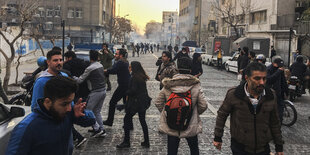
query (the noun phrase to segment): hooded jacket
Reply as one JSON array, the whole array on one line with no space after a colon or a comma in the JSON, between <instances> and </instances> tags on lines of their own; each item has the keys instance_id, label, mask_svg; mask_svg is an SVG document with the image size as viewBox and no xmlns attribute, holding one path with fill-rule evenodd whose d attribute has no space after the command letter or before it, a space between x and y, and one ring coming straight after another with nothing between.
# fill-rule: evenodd
<instances>
[{"instance_id":1,"label":"hooded jacket","mask_svg":"<svg viewBox=\"0 0 310 155\"><path fill-rule=\"evenodd\" d=\"M161 83L159 84L162 85L162 82L164 78L172 78L176 73L177 75L178 71L174 62L172 62L174 61L170 62L166 64L162 63L160 67L160 72L159 70L158 75L160 75L160 79L159 77Z\"/></svg>"},{"instance_id":2,"label":"hooded jacket","mask_svg":"<svg viewBox=\"0 0 310 155\"><path fill-rule=\"evenodd\" d=\"M44 87L47 81L51 79L51 78L55 76L51 74L46 70L43 72L42 72L35 82L33 89L32 99L31 104L31 111L33 111L38 108L39 108L39 106L37 102L37 100L44 97ZM64 76L68 77L68 75L66 73L60 72L57 74L60 76Z\"/></svg>"},{"instance_id":3,"label":"hooded jacket","mask_svg":"<svg viewBox=\"0 0 310 155\"><path fill-rule=\"evenodd\" d=\"M39 108L35 109L32 113L25 117L14 129L11 136L10 140L8 144L6 155L15 155L19 154L30 155L69 155L69 148L73 124L74 123L86 127L93 125L95 123L95 119L94 114L90 111L84 111L85 116L77 118L74 115L74 109L72 103L72 111L67 113L65 117L62 121L58 121L53 118L45 108L43 105L43 100L39 100Z\"/></svg>"},{"instance_id":4,"label":"hooded jacket","mask_svg":"<svg viewBox=\"0 0 310 155\"><path fill-rule=\"evenodd\" d=\"M197 135L202 132L202 123L200 118L199 115L203 113L207 108L207 101L205 96L202 90L199 79L191 75L187 74L175 74L172 79L170 78L165 78L163 81L164 89L161 90L158 96L155 101L155 105L161 113L160 119L159 130L171 136L174 136L182 138L187 137L192 137ZM191 91L192 101L192 105L193 111L191 119L188 128L185 130L180 132L176 130L170 129L167 124L166 117L166 113L164 109L167 100L172 92L177 93L184 93L188 91L189 90Z\"/></svg>"}]
</instances>

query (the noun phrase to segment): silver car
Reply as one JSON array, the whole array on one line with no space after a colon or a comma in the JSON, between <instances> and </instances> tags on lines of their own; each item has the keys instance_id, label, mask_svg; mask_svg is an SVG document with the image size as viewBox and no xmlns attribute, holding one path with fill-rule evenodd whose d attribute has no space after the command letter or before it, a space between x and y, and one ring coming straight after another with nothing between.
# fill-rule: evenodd
<instances>
[{"instance_id":1,"label":"silver car","mask_svg":"<svg viewBox=\"0 0 310 155\"><path fill-rule=\"evenodd\" d=\"M0 103L0 155L4 155L6 151L9 140L11 136L11 133L14 128L19 122L23 120L24 117L31 113L31 108L27 106L19 106L13 105L15 106L9 105L7 105Z\"/></svg>"}]
</instances>

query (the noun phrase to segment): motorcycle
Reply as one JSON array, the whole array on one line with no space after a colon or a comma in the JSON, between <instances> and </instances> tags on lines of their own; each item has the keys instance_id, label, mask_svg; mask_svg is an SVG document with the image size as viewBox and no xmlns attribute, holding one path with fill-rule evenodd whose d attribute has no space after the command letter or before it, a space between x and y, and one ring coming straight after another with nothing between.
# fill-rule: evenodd
<instances>
[{"instance_id":1,"label":"motorcycle","mask_svg":"<svg viewBox=\"0 0 310 155\"><path fill-rule=\"evenodd\" d=\"M301 80L300 80L295 76L291 76L288 82L289 94L289 100L293 102L293 100L294 102L296 98L302 96L303 93L304 95L303 89L303 85Z\"/></svg>"},{"instance_id":2,"label":"motorcycle","mask_svg":"<svg viewBox=\"0 0 310 155\"><path fill-rule=\"evenodd\" d=\"M10 99L8 104L17 105L22 105L29 106L31 105L33 89L34 83L36 78L40 73L42 71L47 69L46 57L42 56L37 59L37 63L39 67L32 73L25 73L24 71L25 76L23 78L21 82L21 88L25 89L25 90L18 94L14 96Z\"/></svg>"},{"instance_id":3,"label":"motorcycle","mask_svg":"<svg viewBox=\"0 0 310 155\"><path fill-rule=\"evenodd\" d=\"M18 94L11 98L11 99L8 104L17 105L22 105L29 106L31 105L32 95L33 85L35 80L33 76L30 74L26 74L23 78L21 84L21 88L25 89L26 90Z\"/></svg>"},{"instance_id":4,"label":"motorcycle","mask_svg":"<svg viewBox=\"0 0 310 155\"><path fill-rule=\"evenodd\" d=\"M284 105L283 116L282 125L290 127L290 126L294 125L297 120L297 112L294 106L294 103L288 100L284 100Z\"/></svg>"}]
</instances>

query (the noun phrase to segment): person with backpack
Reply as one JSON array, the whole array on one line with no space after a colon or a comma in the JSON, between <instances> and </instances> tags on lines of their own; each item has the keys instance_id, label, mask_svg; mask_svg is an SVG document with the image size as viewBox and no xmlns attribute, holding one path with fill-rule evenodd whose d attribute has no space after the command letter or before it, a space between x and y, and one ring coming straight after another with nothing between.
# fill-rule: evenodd
<instances>
[{"instance_id":1,"label":"person with backpack","mask_svg":"<svg viewBox=\"0 0 310 155\"><path fill-rule=\"evenodd\" d=\"M117 148L121 149L122 148L126 148L130 147L130 132L133 128L132 119L137 112L139 116L139 120L142 127L144 138L144 142L141 143L141 146L148 148L150 147L148 131L148 127L146 122L145 119L146 111L149 107L150 105L151 99L148 94L146 83L147 80L149 80L149 77L145 72L140 62L136 61L132 61L129 67L129 69L131 72L131 80L130 78L129 88L127 92L127 101L125 109L126 113L125 117L124 118L124 134L125 132L124 140L121 144L117 145Z\"/></svg>"},{"instance_id":2,"label":"person with backpack","mask_svg":"<svg viewBox=\"0 0 310 155\"><path fill-rule=\"evenodd\" d=\"M203 113L207 108L207 101L202 89L199 79L190 74L191 72L192 62L190 58L184 57L178 59L178 66L179 74L174 75L172 78L165 78L163 81L163 87L155 101L155 105L161 113L159 127L159 131L168 135L168 148L167 150L169 155L177 155L179 143L181 138L186 138L192 155L196 155L199 154L198 141L198 134L202 132L202 123L199 115Z\"/></svg>"}]
</instances>

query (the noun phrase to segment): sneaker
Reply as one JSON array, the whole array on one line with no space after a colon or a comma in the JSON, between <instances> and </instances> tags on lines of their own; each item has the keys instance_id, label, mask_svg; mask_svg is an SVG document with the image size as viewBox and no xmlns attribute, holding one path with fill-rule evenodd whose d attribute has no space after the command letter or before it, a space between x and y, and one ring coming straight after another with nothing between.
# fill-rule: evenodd
<instances>
[{"instance_id":1,"label":"sneaker","mask_svg":"<svg viewBox=\"0 0 310 155\"><path fill-rule=\"evenodd\" d=\"M141 143L141 147L142 146L146 148L149 148L150 146L149 142L147 141L145 141Z\"/></svg>"},{"instance_id":2,"label":"sneaker","mask_svg":"<svg viewBox=\"0 0 310 155\"><path fill-rule=\"evenodd\" d=\"M79 139L76 144L75 147L78 148L79 147L87 141L87 138L82 138L84 139Z\"/></svg>"},{"instance_id":3,"label":"sneaker","mask_svg":"<svg viewBox=\"0 0 310 155\"><path fill-rule=\"evenodd\" d=\"M123 142L115 147L119 148L117 149L129 148L130 147L130 143L124 142Z\"/></svg>"},{"instance_id":4,"label":"sneaker","mask_svg":"<svg viewBox=\"0 0 310 155\"><path fill-rule=\"evenodd\" d=\"M94 129L89 129L88 132L93 133L97 130Z\"/></svg>"},{"instance_id":5,"label":"sneaker","mask_svg":"<svg viewBox=\"0 0 310 155\"><path fill-rule=\"evenodd\" d=\"M101 137L105 137L106 135L106 134L105 130L98 129L98 130L94 132L91 136L92 137L96 138Z\"/></svg>"}]
</instances>

